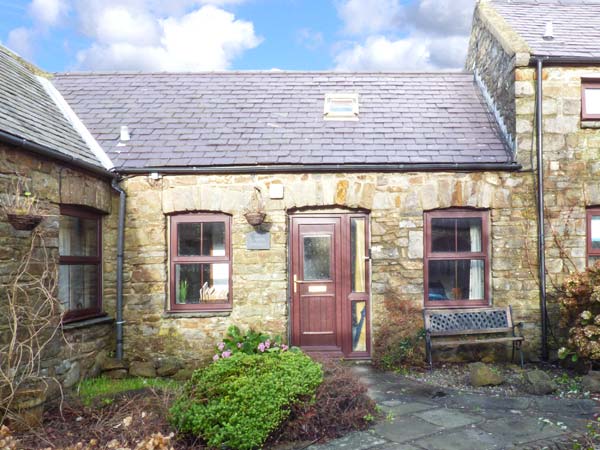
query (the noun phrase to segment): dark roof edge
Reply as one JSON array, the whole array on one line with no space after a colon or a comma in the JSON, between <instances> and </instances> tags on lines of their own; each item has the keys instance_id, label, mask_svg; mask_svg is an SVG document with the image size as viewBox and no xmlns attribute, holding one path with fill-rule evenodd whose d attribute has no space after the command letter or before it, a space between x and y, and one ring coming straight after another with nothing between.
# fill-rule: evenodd
<instances>
[{"instance_id":1,"label":"dark roof edge","mask_svg":"<svg viewBox=\"0 0 600 450\"><path fill-rule=\"evenodd\" d=\"M600 57L570 56L555 56L545 55L531 54L529 63L531 67L532 66L537 64L537 60L541 58L544 64L553 64L557 65L568 64L585 65L589 64L594 65L600 65Z\"/></svg>"},{"instance_id":2,"label":"dark roof edge","mask_svg":"<svg viewBox=\"0 0 600 450\"><path fill-rule=\"evenodd\" d=\"M135 168L121 168L115 170L121 174L147 174L155 172L165 174L235 174L258 173L298 173L317 172L321 173L334 172L416 172L424 171L429 172L439 172L458 171L462 172L481 171L517 171L522 169L521 165L514 162L508 163L440 163L404 164L308 164L286 165L257 165L186 167L157 167Z\"/></svg>"},{"instance_id":3,"label":"dark roof edge","mask_svg":"<svg viewBox=\"0 0 600 450\"><path fill-rule=\"evenodd\" d=\"M60 161L95 174L108 178L115 178L116 174L105 169L67 155L49 147L31 141L0 130L0 142L2 142L13 146L20 147L37 154L55 160Z\"/></svg>"}]
</instances>

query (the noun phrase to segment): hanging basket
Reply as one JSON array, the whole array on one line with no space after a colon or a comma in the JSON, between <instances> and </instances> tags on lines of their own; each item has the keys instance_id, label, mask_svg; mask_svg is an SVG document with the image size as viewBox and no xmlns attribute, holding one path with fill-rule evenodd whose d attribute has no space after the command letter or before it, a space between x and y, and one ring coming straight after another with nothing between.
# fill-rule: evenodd
<instances>
[{"instance_id":1,"label":"hanging basket","mask_svg":"<svg viewBox=\"0 0 600 450\"><path fill-rule=\"evenodd\" d=\"M253 226L257 226L262 224L263 223L267 213L255 211L253 212L248 212L244 214L245 217L248 223Z\"/></svg>"},{"instance_id":2,"label":"hanging basket","mask_svg":"<svg viewBox=\"0 0 600 450\"><path fill-rule=\"evenodd\" d=\"M39 225L43 218L43 216L39 215L27 215L7 214L8 222L12 225L14 229L24 231L30 231L34 229Z\"/></svg>"}]
</instances>

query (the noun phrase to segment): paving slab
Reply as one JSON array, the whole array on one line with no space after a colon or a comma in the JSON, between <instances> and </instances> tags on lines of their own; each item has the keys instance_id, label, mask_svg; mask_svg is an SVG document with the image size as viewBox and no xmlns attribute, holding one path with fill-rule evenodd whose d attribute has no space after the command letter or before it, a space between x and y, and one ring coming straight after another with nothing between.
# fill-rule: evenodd
<instances>
[{"instance_id":1,"label":"paving slab","mask_svg":"<svg viewBox=\"0 0 600 450\"><path fill-rule=\"evenodd\" d=\"M483 421L483 418L467 414L465 414L454 409L439 408L414 414L415 416L435 425L445 428L455 428L478 423Z\"/></svg>"},{"instance_id":2,"label":"paving slab","mask_svg":"<svg viewBox=\"0 0 600 450\"><path fill-rule=\"evenodd\" d=\"M411 416L396 417L391 420L385 420L374 426L372 430L374 434L394 443L404 443L415 439L433 434L443 429L443 428L432 424L419 418Z\"/></svg>"},{"instance_id":3,"label":"paving slab","mask_svg":"<svg viewBox=\"0 0 600 450\"><path fill-rule=\"evenodd\" d=\"M455 431L448 433L439 433L435 435L412 442L412 444L421 448L429 450L496 450L508 448L511 445L509 441L500 436L494 435L477 428L468 427L464 429Z\"/></svg>"},{"instance_id":4,"label":"paving slab","mask_svg":"<svg viewBox=\"0 0 600 450\"><path fill-rule=\"evenodd\" d=\"M389 442L388 441L372 433L364 431L365 432L357 432L351 433L341 438L331 441L328 443L320 445L313 445L307 448L309 449L328 450L339 450L343 449L352 450L366 450L381 446Z\"/></svg>"},{"instance_id":5,"label":"paving slab","mask_svg":"<svg viewBox=\"0 0 600 450\"><path fill-rule=\"evenodd\" d=\"M597 403L591 400L570 400L551 397L503 397L444 389L410 380L398 374L377 372L368 366L358 368L361 378L369 384L369 393L381 408L386 418L381 420L367 431L352 434L319 446L313 445L310 449L341 450L493 450L516 448L538 449L545 448L571 448L559 446L574 433L585 432L585 424L599 408ZM557 422L566 425L568 429L563 429ZM539 418L547 419L553 423L546 423Z\"/></svg>"},{"instance_id":6,"label":"paving slab","mask_svg":"<svg viewBox=\"0 0 600 450\"><path fill-rule=\"evenodd\" d=\"M381 409L386 413L390 413L394 416L398 416L415 413L417 412L430 410L437 407L437 406L430 404L418 402L404 402L397 400L392 400L390 401L384 401L380 403Z\"/></svg>"},{"instance_id":7,"label":"paving slab","mask_svg":"<svg viewBox=\"0 0 600 450\"><path fill-rule=\"evenodd\" d=\"M537 417L521 417L517 418L512 417L503 419L489 420L480 426L481 429L496 436L504 436L510 439L513 444L525 443L557 437L565 433L560 427L540 421Z\"/></svg>"}]
</instances>

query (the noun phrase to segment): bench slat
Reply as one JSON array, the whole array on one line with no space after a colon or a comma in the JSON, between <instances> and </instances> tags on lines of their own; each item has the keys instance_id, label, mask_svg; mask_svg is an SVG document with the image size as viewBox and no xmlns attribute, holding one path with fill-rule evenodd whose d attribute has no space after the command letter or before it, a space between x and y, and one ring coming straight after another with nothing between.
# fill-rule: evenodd
<instances>
[{"instance_id":1,"label":"bench slat","mask_svg":"<svg viewBox=\"0 0 600 450\"><path fill-rule=\"evenodd\" d=\"M480 344L500 342L507 342L522 341L525 339L522 337L506 337L504 338L497 338L481 340L468 340L462 341L458 340L454 341L435 341L431 343L433 347L440 346L466 345L469 344Z\"/></svg>"},{"instance_id":2,"label":"bench slat","mask_svg":"<svg viewBox=\"0 0 600 450\"><path fill-rule=\"evenodd\" d=\"M490 328L488 329L464 329L466 330L459 329L447 331L443 331L429 332L430 336L448 336L470 334L486 334L512 332L513 328Z\"/></svg>"}]
</instances>

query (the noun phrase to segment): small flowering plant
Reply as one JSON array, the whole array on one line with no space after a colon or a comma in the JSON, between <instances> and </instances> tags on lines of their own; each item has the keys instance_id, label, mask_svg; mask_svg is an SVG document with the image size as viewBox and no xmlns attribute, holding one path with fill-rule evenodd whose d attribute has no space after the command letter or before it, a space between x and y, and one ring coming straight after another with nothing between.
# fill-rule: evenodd
<instances>
[{"instance_id":1,"label":"small flowering plant","mask_svg":"<svg viewBox=\"0 0 600 450\"><path fill-rule=\"evenodd\" d=\"M226 336L223 340L216 345L216 352L213 357L213 361L231 357L234 353L255 354L261 354L273 352L285 352L290 348L281 342L281 337L277 336L273 337L267 334L257 332L251 329L243 334L237 326L230 326Z\"/></svg>"}]
</instances>

